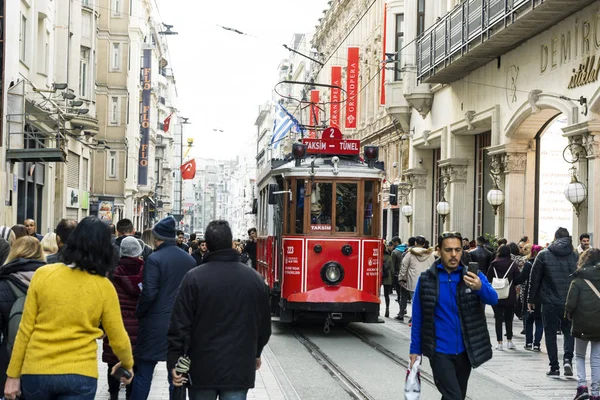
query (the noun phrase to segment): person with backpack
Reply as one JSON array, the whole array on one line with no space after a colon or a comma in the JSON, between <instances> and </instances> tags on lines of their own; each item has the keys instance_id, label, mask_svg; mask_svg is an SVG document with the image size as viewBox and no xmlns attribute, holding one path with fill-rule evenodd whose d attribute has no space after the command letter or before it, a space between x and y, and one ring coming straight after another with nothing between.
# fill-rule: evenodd
<instances>
[{"instance_id":1,"label":"person with backpack","mask_svg":"<svg viewBox=\"0 0 600 400\"><path fill-rule=\"evenodd\" d=\"M572 336L575 340L575 360L578 385L575 400L589 399L594 400L600 400L600 250L591 248L582 253L579 258L577 271L574 273L567 296L565 308L565 317L572 322ZM585 362L588 343L591 347L590 355L591 375L591 397L588 391Z\"/></svg>"},{"instance_id":2,"label":"person with backpack","mask_svg":"<svg viewBox=\"0 0 600 400\"><path fill-rule=\"evenodd\" d=\"M520 272L515 261L511 259L511 252L509 246L503 245L498 248L496 259L491 264L487 274L487 278L498 294L498 303L492 307L494 314L497 343L496 350L504 351L503 340L503 322L506 327L507 349L517 349L512 341L513 335L513 324L514 310L517 303L517 298L515 280L519 278ZM502 282L502 286L498 285Z\"/></svg>"},{"instance_id":3,"label":"person with backpack","mask_svg":"<svg viewBox=\"0 0 600 400\"><path fill-rule=\"evenodd\" d=\"M0 326L3 339L0 348L0 367L3 371L0 375L0 392L2 392L6 379L6 371L22 314L25 298L33 273L41 266L46 264L40 241L31 236L25 236L15 241L12 246L4 265L0 267Z\"/></svg>"},{"instance_id":4,"label":"person with backpack","mask_svg":"<svg viewBox=\"0 0 600 400\"><path fill-rule=\"evenodd\" d=\"M106 332L113 351L120 361L114 368L113 373L121 367L130 373L120 379L127 385L133 376L133 358L130 341L122 320L118 298L114 287L107 276L113 267L113 248L108 224L94 216L88 216L79 223L67 241L65 250L60 255L61 262L40 267L35 272L32 278L7 372L7 378L4 390L6 400L13 400L22 394L29 400L48 400L60 398L76 398L80 400L94 400L98 381L97 339Z\"/></svg>"}]
</instances>

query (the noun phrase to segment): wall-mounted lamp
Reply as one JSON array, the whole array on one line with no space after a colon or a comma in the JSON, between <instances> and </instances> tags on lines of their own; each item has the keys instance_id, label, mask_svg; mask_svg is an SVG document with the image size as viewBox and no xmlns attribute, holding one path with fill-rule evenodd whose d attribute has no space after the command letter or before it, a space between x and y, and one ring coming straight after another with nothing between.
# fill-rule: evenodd
<instances>
[{"instance_id":1,"label":"wall-mounted lamp","mask_svg":"<svg viewBox=\"0 0 600 400\"><path fill-rule=\"evenodd\" d=\"M505 199L505 195L499 187L499 179L503 172L503 167L498 157L492 157L489 168L489 172L491 177L493 181L493 185L491 190L487 194L487 200L490 205L492 205L494 211L494 215L497 215L497 211L498 207L502 205Z\"/></svg>"},{"instance_id":2,"label":"wall-mounted lamp","mask_svg":"<svg viewBox=\"0 0 600 400\"><path fill-rule=\"evenodd\" d=\"M571 175L571 181L565 188L564 194L567 199L573 206L577 217L579 217L580 211L580 207L587 198L587 189L585 185L578 181L576 166L570 167ZM563 159L570 164L574 164L579 161L581 157L587 157L587 152L585 147L578 143L572 141L563 151ZM568 152L570 156L567 156L567 150Z\"/></svg>"}]
</instances>

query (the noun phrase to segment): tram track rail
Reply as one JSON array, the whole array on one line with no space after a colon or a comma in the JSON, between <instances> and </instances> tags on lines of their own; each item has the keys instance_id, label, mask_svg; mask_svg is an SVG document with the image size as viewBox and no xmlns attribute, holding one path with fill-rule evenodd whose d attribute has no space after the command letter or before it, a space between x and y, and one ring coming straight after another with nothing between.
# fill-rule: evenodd
<instances>
[{"instance_id":1,"label":"tram track rail","mask_svg":"<svg viewBox=\"0 0 600 400\"><path fill-rule=\"evenodd\" d=\"M409 360L403 358L392 352L380 344L358 332L347 326L344 329L349 333L357 338L367 345L381 354L396 364L406 369L410 368L409 367ZM436 387L434 379L432 375L420 369L421 380L434 387ZM466 399L473 400L471 397L467 396Z\"/></svg>"},{"instance_id":2,"label":"tram track rail","mask_svg":"<svg viewBox=\"0 0 600 400\"><path fill-rule=\"evenodd\" d=\"M311 355L322 367L326 369L329 373L338 383L353 399L360 400L375 400L375 397L372 396L363 388L347 373L335 362L323 352L323 350L306 336L304 334L296 332L294 335L297 340L306 348Z\"/></svg>"}]
</instances>

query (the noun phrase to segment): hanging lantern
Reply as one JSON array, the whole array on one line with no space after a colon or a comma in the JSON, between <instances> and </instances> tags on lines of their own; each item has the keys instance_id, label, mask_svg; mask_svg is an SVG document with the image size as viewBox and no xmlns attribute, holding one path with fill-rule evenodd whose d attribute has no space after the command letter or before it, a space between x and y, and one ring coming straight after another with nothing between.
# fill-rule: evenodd
<instances>
[{"instance_id":1,"label":"hanging lantern","mask_svg":"<svg viewBox=\"0 0 600 400\"><path fill-rule=\"evenodd\" d=\"M566 187L564 193L566 198L573 206L576 213L577 217L579 217L581 204L586 200L587 196L587 190L586 186L582 183L578 181L575 171L573 171L571 181Z\"/></svg>"},{"instance_id":2,"label":"hanging lantern","mask_svg":"<svg viewBox=\"0 0 600 400\"><path fill-rule=\"evenodd\" d=\"M411 205L409 204L407 204L403 206L401 210L402 214L406 217L408 223L409 222L410 224L410 219L413 214L413 209Z\"/></svg>"},{"instance_id":3,"label":"hanging lantern","mask_svg":"<svg viewBox=\"0 0 600 400\"><path fill-rule=\"evenodd\" d=\"M446 222L445 221L446 216L450 213L450 205L443 197L441 201L437 203L436 208L437 212L442 218L442 223Z\"/></svg>"},{"instance_id":4,"label":"hanging lantern","mask_svg":"<svg viewBox=\"0 0 600 400\"><path fill-rule=\"evenodd\" d=\"M502 190L500 190L495 184L492 189L487 193L487 200L490 205L492 205L494 211L494 215L497 215L497 210L499 206L503 204L505 199L505 195Z\"/></svg>"}]
</instances>

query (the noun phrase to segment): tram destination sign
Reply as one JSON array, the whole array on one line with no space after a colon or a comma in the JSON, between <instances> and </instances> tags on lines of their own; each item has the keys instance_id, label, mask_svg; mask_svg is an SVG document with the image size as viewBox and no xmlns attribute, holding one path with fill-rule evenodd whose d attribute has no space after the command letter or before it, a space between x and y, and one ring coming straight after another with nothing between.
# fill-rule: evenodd
<instances>
[{"instance_id":1,"label":"tram destination sign","mask_svg":"<svg viewBox=\"0 0 600 400\"><path fill-rule=\"evenodd\" d=\"M352 155L358 155L360 152L360 140L347 140L325 139L306 139L306 138L301 141L307 146L306 151L307 154L329 154Z\"/></svg>"}]
</instances>

